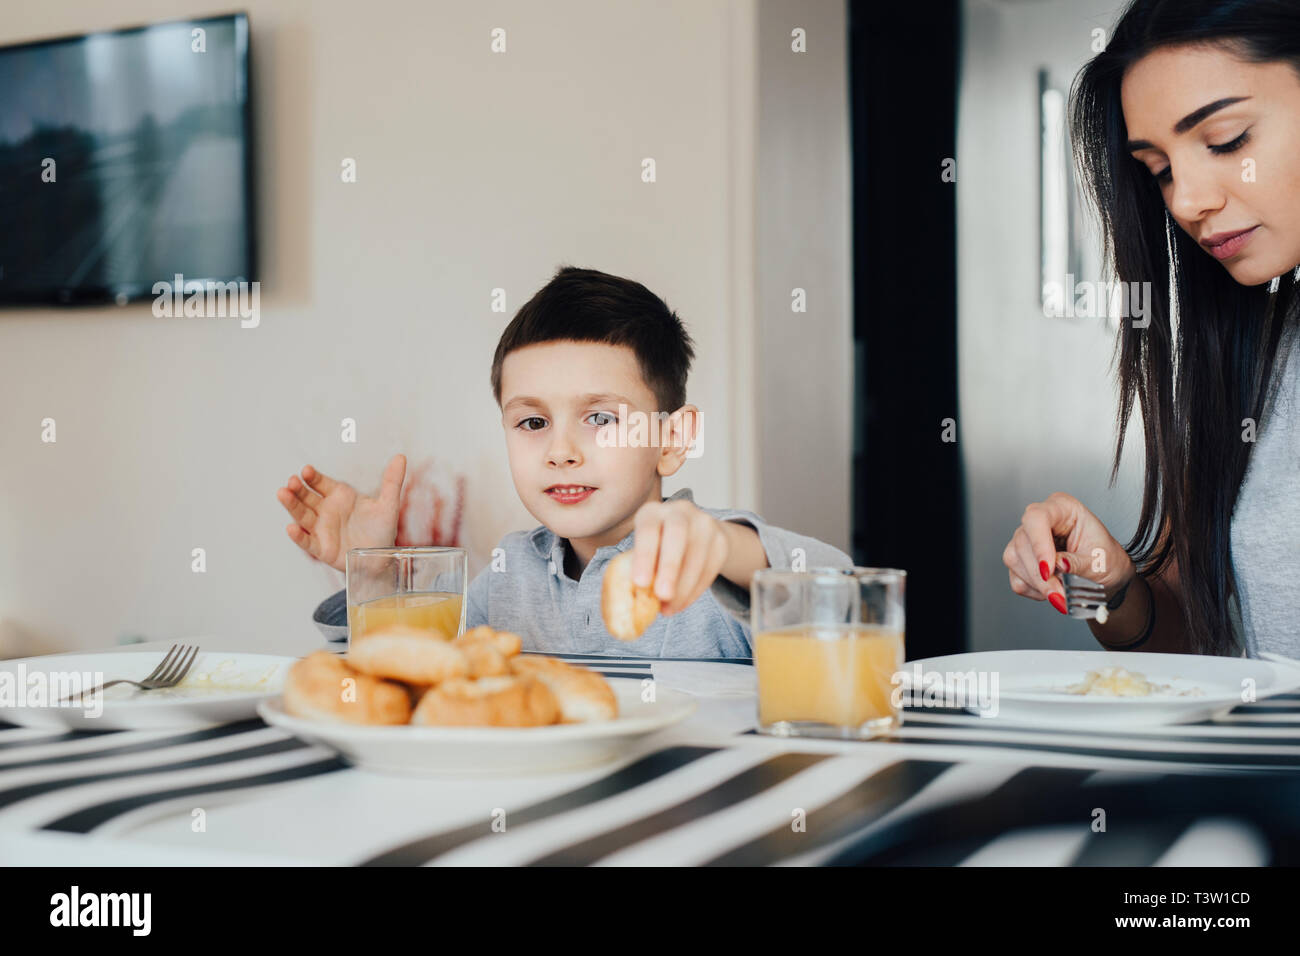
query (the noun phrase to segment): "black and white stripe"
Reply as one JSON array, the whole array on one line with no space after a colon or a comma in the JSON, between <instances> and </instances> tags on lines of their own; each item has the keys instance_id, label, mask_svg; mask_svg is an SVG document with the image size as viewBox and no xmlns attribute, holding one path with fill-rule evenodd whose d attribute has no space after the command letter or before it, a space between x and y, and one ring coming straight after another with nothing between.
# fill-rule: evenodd
<instances>
[{"instance_id":1,"label":"black and white stripe","mask_svg":"<svg viewBox=\"0 0 1300 956\"><path fill-rule=\"evenodd\" d=\"M653 740L615 765L532 783L480 783L407 781L353 770L332 753L253 720L188 732L136 731L61 732L0 725L0 863L5 832L83 834L129 842L146 834L175 833L194 806L221 807L233 825L274 815L267 854L306 862L369 865L701 865L892 864L1193 865L1235 851L1244 863L1290 859L1296 837L1272 810L1271 796L1300 781L1300 693L1241 706L1211 722L1134 731L1073 731L1003 725L960 711L909 709L897 734L872 742L785 740L748 733ZM613 678L653 677L654 660L562 655ZM1233 822L1221 795L1229 791L1260 808L1255 817ZM423 812L401 816L403 788L439 797L411 802ZM1088 813L1100 805L1111 817L1105 835L1092 832ZM505 832L492 830L492 809L505 810ZM346 791L354 806L326 798ZM431 811L446 805L445 824Z\"/></svg>"}]
</instances>

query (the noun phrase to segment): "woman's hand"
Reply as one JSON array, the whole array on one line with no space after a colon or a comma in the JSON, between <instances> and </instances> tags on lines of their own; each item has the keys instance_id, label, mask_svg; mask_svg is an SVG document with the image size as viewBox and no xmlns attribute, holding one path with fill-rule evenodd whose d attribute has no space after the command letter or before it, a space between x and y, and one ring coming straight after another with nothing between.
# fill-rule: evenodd
<instances>
[{"instance_id":1,"label":"woman's hand","mask_svg":"<svg viewBox=\"0 0 1300 956\"><path fill-rule=\"evenodd\" d=\"M1029 505L1003 554L1003 561L1009 570L1010 586L1014 593L1037 601L1047 600L1061 613L1067 613L1063 586L1057 573L1065 571L1100 583L1109 599L1133 579L1136 570L1128 554L1097 517L1072 496L1057 492L1046 499Z\"/></svg>"},{"instance_id":2,"label":"woman's hand","mask_svg":"<svg viewBox=\"0 0 1300 956\"><path fill-rule=\"evenodd\" d=\"M358 494L352 486L331 478L308 465L302 469L301 476L291 476L286 486L278 489L277 498L297 523L287 525L286 531L291 540L311 556L341 571L345 571L347 550L360 547L392 547L396 539L401 490L406 468L406 456L398 454L391 459L383 473L379 494L373 497Z\"/></svg>"}]
</instances>

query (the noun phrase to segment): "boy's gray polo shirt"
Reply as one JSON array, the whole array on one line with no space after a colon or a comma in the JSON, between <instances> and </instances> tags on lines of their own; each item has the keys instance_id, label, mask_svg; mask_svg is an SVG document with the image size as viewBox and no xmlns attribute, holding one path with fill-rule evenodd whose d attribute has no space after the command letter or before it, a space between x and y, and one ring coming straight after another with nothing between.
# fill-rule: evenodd
<instances>
[{"instance_id":1,"label":"boy's gray polo shirt","mask_svg":"<svg viewBox=\"0 0 1300 956\"><path fill-rule=\"evenodd\" d=\"M467 589L467 628L484 624L521 635L524 650L624 656L706 658L752 657L748 591L719 576L711 587L688 607L673 616L660 616L637 641L623 642L610 635L604 627L600 608L602 580L606 562L634 545L631 532L615 545L599 547L577 581L564 573L566 542L543 525L532 530L508 533L498 545L502 552L491 565L476 576ZM813 538L768 525L759 515L746 510L701 508L718 520L737 520L751 525L757 532L771 568L789 569L799 548L802 567L852 567L852 561L844 552ZM324 600L312 617L328 640L346 641L346 592L341 591ZM694 500L691 490L685 487L665 500Z\"/></svg>"}]
</instances>

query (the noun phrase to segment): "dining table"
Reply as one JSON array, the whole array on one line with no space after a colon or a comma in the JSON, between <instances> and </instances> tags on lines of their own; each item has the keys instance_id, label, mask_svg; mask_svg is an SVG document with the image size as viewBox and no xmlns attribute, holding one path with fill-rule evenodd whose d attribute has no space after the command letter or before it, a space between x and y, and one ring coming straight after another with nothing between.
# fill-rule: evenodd
<instances>
[{"instance_id":1,"label":"dining table","mask_svg":"<svg viewBox=\"0 0 1300 956\"><path fill-rule=\"evenodd\" d=\"M1300 852L1300 693L1240 705L1200 723L1108 729L1014 725L948 706L905 706L899 728L869 741L775 736L757 732L755 668L749 659L697 660L561 654L553 656L617 680L651 681L695 696L697 706L687 719L636 741L605 765L563 771L422 776L371 771L253 716L216 726L144 730L83 730L0 725L0 864L8 866L208 866L621 865L1261 866L1296 863ZM165 650L171 642L150 642L120 650Z\"/></svg>"}]
</instances>

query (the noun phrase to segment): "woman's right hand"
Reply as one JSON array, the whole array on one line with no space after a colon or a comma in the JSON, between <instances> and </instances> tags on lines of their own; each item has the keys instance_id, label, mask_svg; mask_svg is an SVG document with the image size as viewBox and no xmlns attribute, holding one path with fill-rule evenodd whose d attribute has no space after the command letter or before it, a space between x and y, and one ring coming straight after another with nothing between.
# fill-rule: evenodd
<instances>
[{"instance_id":1,"label":"woman's right hand","mask_svg":"<svg viewBox=\"0 0 1300 956\"><path fill-rule=\"evenodd\" d=\"M276 497L296 522L287 526L286 531L291 540L311 556L341 571L346 571L346 551L360 547L391 547L395 543L399 517L401 487L405 478L406 458L398 453L389 462L383 474L379 494L373 497L358 494L352 486L331 478L308 465L302 469L301 476L291 476L286 485L278 490Z\"/></svg>"},{"instance_id":2,"label":"woman's right hand","mask_svg":"<svg viewBox=\"0 0 1300 956\"><path fill-rule=\"evenodd\" d=\"M1132 581L1136 570L1129 555L1095 515L1072 496L1057 491L1046 499L1029 505L1003 554L1003 560L1009 571L1010 586L1014 593L1039 601L1047 600L1061 613L1067 613L1063 586L1058 574L1063 571L1085 577L1102 585L1108 598Z\"/></svg>"}]
</instances>

